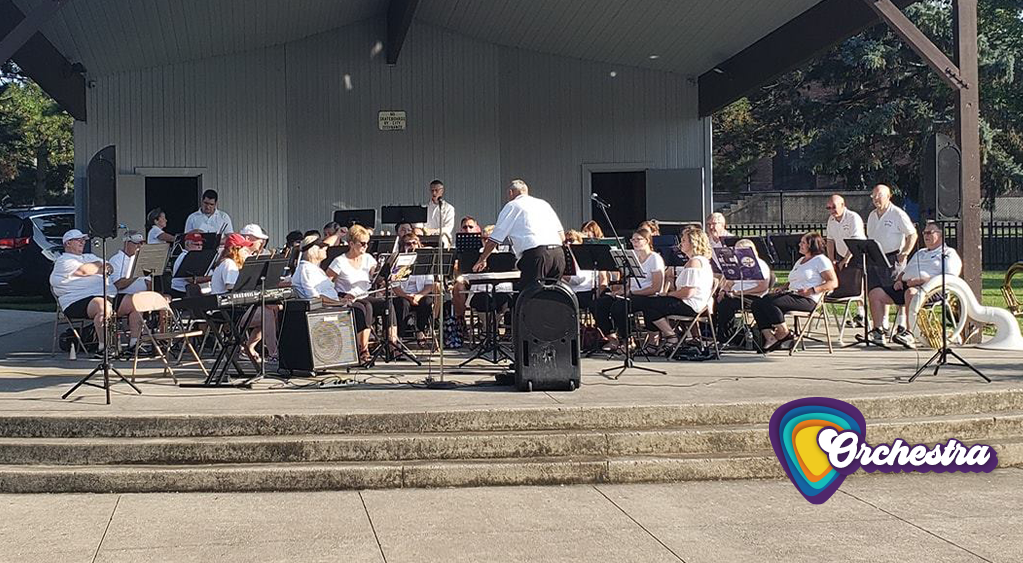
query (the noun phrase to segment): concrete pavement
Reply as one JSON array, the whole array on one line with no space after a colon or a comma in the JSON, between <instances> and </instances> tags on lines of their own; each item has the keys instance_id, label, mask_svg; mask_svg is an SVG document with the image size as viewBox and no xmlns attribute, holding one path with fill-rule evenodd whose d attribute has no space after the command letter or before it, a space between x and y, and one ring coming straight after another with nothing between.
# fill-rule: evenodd
<instances>
[{"instance_id":1,"label":"concrete pavement","mask_svg":"<svg viewBox=\"0 0 1023 563\"><path fill-rule=\"evenodd\" d=\"M787 480L677 483L673 484L435 489L294 493L66 495L0 495L0 559L6 562L56 562L215 561L219 563L271 561L377 561L389 563L443 561L684 561L688 563L839 561L1017 562L1023 559L1023 535L1017 533L1023 520L1023 469L999 469L990 474L855 475L823 506L808 504Z\"/></svg>"}]
</instances>

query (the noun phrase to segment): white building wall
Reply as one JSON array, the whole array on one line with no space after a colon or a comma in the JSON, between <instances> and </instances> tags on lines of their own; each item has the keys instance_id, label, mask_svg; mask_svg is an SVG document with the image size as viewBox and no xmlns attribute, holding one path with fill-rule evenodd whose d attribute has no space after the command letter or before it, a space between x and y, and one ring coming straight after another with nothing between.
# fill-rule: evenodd
<instances>
[{"instance_id":1,"label":"white building wall","mask_svg":"<svg viewBox=\"0 0 1023 563\"><path fill-rule=\"evenodd\" d=\"M204 168L203 187L217 189L236 226L255 221L267 227L277 243L290 228L318 228L331 217L333 209L423 203L430 179L442 178L460 215L471 214L492 223L503 202L503 187L511 177L523 177L539 196L551 200L568 229L588 218L582 185L582 164L649 162L659 168L701 167L705 161L704 129L697 117L697 87L682 75L590 62L492 45L415 21L396 67L386 66L383 53L372 56L373 45L385 37L382 20L370 20L279 46L167 66L96 77L96 87L88 91L90 122L76 126L76 177L82 178L88 158L105 144L117 144L120 172L131 173L138 167ZM402 132L377 130L378 110L406 110L409 128Z\"/></svg>"}]
</instances>

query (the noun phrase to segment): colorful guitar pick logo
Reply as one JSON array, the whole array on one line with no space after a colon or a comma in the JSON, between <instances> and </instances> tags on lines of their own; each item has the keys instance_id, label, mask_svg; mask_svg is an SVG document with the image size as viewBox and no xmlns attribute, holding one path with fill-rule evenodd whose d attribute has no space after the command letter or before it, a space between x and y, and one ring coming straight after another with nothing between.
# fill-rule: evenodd
<instances>
[{"instance_id":1,"label":"colorful guitar pick logo","mask_svg":"<svg viewBox=\"0 0 1023 563\"><path fill-rule=\"evenodd\" d=\"M770 421L769 434L774 450L787 475L802 495L811 503L822 504L834 494L846 477L861 468L868 472L992 472L998 465L997 453L990 445L980 444L968 445L954 438L932 446L923 444L910 445L901 439L875 445L870 444L865 440L866 424L863 415L857 408L845 402L828 398L814 397L792 401L777 409Z\"/></svg>"},{"instance_id":2,"label":"colorful guitar pick logo","mask_svg":"<svg viewBox=\"0 0 1023 563\"><path fill-rule=\"evenodd\" d=\"M838 470L830 463L828 455L818 444L818 433L827 428L832 428L839 432L850 431L859 435L860 442L865 442L866 423L862 413L855 407L842 401L828 398L812 397L786 403L773 414L769 426L769 435L773 448L787 475L802 495L811 503L822 504L834 494L847 476L859 468L859 463L852 463Z\"/></svg>"}]
</instances>

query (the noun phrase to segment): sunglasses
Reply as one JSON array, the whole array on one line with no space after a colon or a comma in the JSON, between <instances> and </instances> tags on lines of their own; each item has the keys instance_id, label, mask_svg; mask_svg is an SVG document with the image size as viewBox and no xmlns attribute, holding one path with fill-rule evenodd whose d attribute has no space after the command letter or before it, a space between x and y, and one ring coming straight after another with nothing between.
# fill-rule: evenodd
<instances>
[{"instance_id":1,"label":"sunglasses","mask_svg":"<svg viewBox=\"0 0 1023 563\"><path fill-rule=\"evenodd\" d=\"M354 240L350 243L357 244L363 246L368 245L368 240L362 241L364 240Z\"/></svg>"}]
</instances>

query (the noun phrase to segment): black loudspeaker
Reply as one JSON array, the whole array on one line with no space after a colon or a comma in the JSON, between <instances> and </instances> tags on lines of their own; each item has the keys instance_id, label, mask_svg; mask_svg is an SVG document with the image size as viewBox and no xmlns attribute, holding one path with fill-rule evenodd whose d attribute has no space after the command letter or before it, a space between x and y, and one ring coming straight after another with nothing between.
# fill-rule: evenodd
<instances>
[{"instance_id":1,"label":"black loudspeaker","mask_svg":"<svg viewBox=\"0 0 1023 563\"><path fill-rule=\"evenodd\" d=\"M516 387L521 390L548 389L577 389L581 382L579 319L579 308L577 298L568 286L560 282L548 284L544 283L531 285L522 290L516 303L513 319L513 332L516 368L515 375Z\"/></svg>"},{"instance_id":2,"label":"black loudspeaker","mask_svg":"<svg viewBox=\"0 0 1023 563\"><path fill-rule=\"evenodd\" d=\"M87 167L87 193L86 212L88 231L92 237L107 238L115 238L117 233L116 192L117 179L116 156L115 146L111 145L97 152L90 161Z\"/></svg>"},{"instance_id":3,"label":"black loudspeaker","mask_svg":"<svg viewBox=\"0 0 1023 563\"><path fill-rule=\"evenodd\" d=\"M930 137L924 150L921 166L921 218L942 221L955 220L959 218L961 213L961 181L962 175L961 152L950 137L942 134L935 134Z\"/></svg>"},{"instance_id":4,"label":"black loudspeaker","mask_svg":"<svg viewBox=\"0 0 1023 563\"><path fill-rule=\"evenodd\" d=\"M296 300L286 302L281 324L282 331L279 341L279 366L281 371L310 373L335 367L359 365L359 358L355 335L354 320L350 309L310 309L309 301Z\"/></svg>"}]
</instances>

